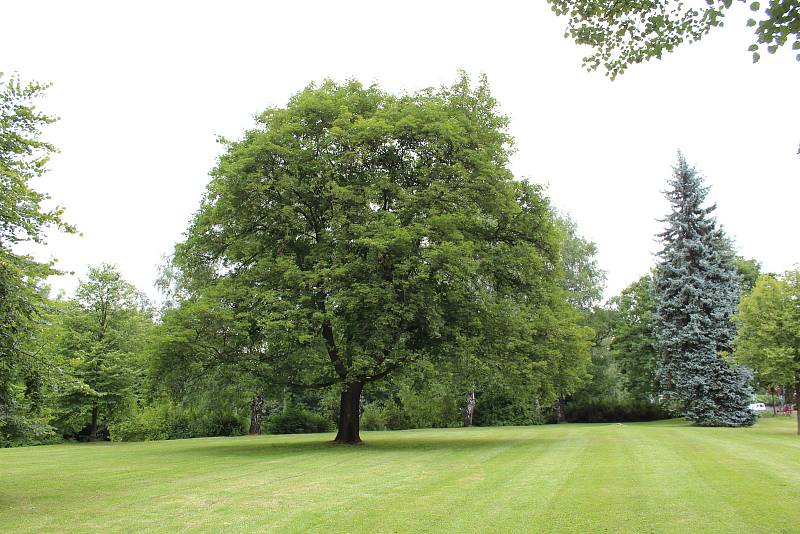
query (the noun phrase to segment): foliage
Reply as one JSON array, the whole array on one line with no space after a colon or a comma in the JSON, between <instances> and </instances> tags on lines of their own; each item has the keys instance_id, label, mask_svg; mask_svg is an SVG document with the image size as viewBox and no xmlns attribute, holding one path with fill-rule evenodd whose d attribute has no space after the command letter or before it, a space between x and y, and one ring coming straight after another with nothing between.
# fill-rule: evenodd
<instances>
[{"instance_id":1,"label":"foliage","mask_svg":"<svg viewBox=\"0 0 800 534\"><path fill-rule=\"evenodd\" d=\"M564 291L562 298L575 310L570 312L564 307L564 315L572 315L572 320L581 327L577 330L566 327L563 332L571 331L571 343L560 346L552 361L560 365L553 370L553 390L556 396L556 411L559 421L563 421L563 405L567 396L591 395L596 390L606 388L614 373L613 365L608 356L603 335L604 321L599 318L605 314L597 307L603 293L606 274L598 265L596 259L597 245L579 234L577 225L568 214L555 214L561 244L560 256L563 273L561 286ZM537 404L535 410L529 402L515 408L528 415L511 417L510 420L541 422L542 417ZM498 422L508 417L500 416ZM484 424L490 419L483 418Z\"/></svg>"},{"instance_id":2,"label":"foliage","mask_svg":"<svg viewBox=\"0 0 800 534\"><path fill-rule=\"evenodd\" d=\"M607 273L598 266L596 258L597 252L597 245L578 234L577 223L567 214L557 215L556 222L561 235L561 261L564 272L562 286L567 292L566 300L580 310L588 311L596 307L602 298Z\"/></svg>"},{"instance_id":3,"label":"foliage","mask_svg":"<svg viewBox=\"0 0 800 534\"><path fill-rule=\"evenodd\" d=\"M736 309L740 292L734 257L729 241L711 216L715 206L703 207L707 192L700 174L680 155L666 195L673 209L666 219L667 227L659 236L663 245L655 277L656 311L654 317L656 348L659 356L657 372L662 391L669 400L679 402L684 409L687 419L699 425L714 426L740 426L754 424L754 415L747 408L751 394L750 373L744 368L728 364L720 355L731 351L736 329L731 319Z\"/></svg>"},{"instance_id":4,"label":"foliage","mask_svg":"<svg viewBox=\"0 0 800 534\"><path fill-rule=\"evenodd\" d=\"M273 434L290 434L311 433L326 432L332 429L332 420L309 410L295 406L291 406L284 411L269 418L267 422L268 431Z\"/></svg>"},{"instance_id":5,"label":"foliage","mask_svg":"<svg viewBox=\"0 0 800 534\"><path fill-rule=\"evenodd\" d=\"M363 412L365 430L398 430L416 428L439 428L461 426L463 422L463 382L446 370L434 367L427 362L420 362L417 366L407 369L388 378L382 383L373 385L365 389Z\"/></svg>"},{"instance_id":6,"label":"foliage","mask_svg":"<svg viewBox=\"0 0 800 534\"><path fill-rule=\"evenodd\" d=\"M572 402L567 405L566 418L568 422L593 423L652 421L670 418L671 414L658 404L649 401L630 399L601 398L582 402Z\"/></svg>"},{"instance_id":7,"label":"foliage","mask_svg":"<svg viewBox=\"0 0 800 534\"><path fill-rule=\"evenodd\" d=\"M654 314L656 310L656 302L653 295L653 280L651 275L645 275L622 291L614 300L618 310L613 341L610 346L621 373L623 387L634 400L651 401L656 399L659 390L656 374L657 363L656 342L654 335Z\"/></svg>"},{"instance_id":8,"label":"foliage","mask_svg":"<svg viewBox=\"0 0 800 534\"><path fill-rule=\"evenodd\" d=\"M554 13L569 18L565 36L574 39L576 43L593 47L595 52L583 59L584 66L592 70L601 66L612 79L626 70L628 66L655 58L660 59L664 52L670 52L683 43L699 42L712 28L723 26L726 13L734 4L734 0L706 0L706 6L685 3L675 0L656 0L649 2L621 2L609 0L548 0ZM754 18L748 20L747 25L755 28L755 43L750 46L754 63L760 59L761 45L765 45L768 53L775 53L778 48L792 42L792 50L800 50L800 4L795 0L772 0L762 3L756 0L740 0L748 4ZM800 62L800 52L795 57Z\"/></svg>"},{"instance_id":9,"label":"foliage","mask_svg":"<svg viewBox=\"0 0 800 534\"><path fill-rule=\"evenodd\" d=\"M590 378L587 370L591 362L591 349L596 333L591 327L581 325L582 315L562 296L561 300L552 304L553 311L545 317L537 317L542 324L547 325L547 339L542 340L541 354L545 356L549 371L546 376L546 381L538 386L539 398L543 401L550 400L555 400L558 395L568 396L576 392L585 381ZM516 387L522 384L507 383Z\"/></svg>"},{"instance_id":10,"label":"foliage","mask_svg":"<svg viewBox=\"0 0 800 534\"><path fill-rule=\"evenodd\" d=\"M143 407L134 409L109 423L109 433L111 441L144 441L217 436L236 436L246 434L248 427L247 409L240 403L236 403L227 392L220 392L222 398L193 398L186 402L180 403L167 398L152 398Z\"/></svg>"},{"instance_id":11,"label":"foliage","mask_svg":"<svg viewBox=\"0 0 800 534\"><path fill-rule=\"evenodd\" d=\"M0 245L4 252L9 252L9 245L25 241L44 242L44 229L53 226L69 232L75 229L62 221L63 208L59 207L43 212L42 203L51 197L31 188L31 181L46 173L49 158L56 150L52 145L40 139L41 128L56 121L56 118L39 112L35 106L35 101L41 97L48 86L37 82L22 83L18 76L13 76L5 83L0 72L0 143L0 239Z\"/></svg>"},{"instance_id":12,"label":"foliage","mask_svg":"<svg viewBox=\"0 0 800 534\"><path fill-rule=\"evenodd\" d=\"M220 284L183 300L176 307L163 310L160 323L153 337L152 348L152 372L157 388L177 399L220 389L221 384L236 383L242 395L251 399L264 390L264 385L269 378L262 353L252 348L249 335L251 324L242 314L237 314L235 306Z\"/></svg>"},{"instance_id":13,"label":"foliage","mask_svg":"<svg viewBox=\"0 0 800 534\"><path fill-rule=\"evenodd\" d=\"M109 423L109 432L111 441L143 441L177 439L195 437L191 429L191 422L186 416L186 412L174 409L173 405L167 402L154 403L156 404L147 405L140 410L134 410L125 417Z\"/></svg>"},{"instance_id":14,"label":"foliage","mask_svg":"<svg viewBox=\"0 0 800 534\"><path fill-rule=\"evenodd\" d=\"M34 261L31 257L15 254L14 246L27 241L44 243L44 230L51 226L71 233L75 229L61 220L62 207L46 210L41 205L50 197L32 188L31 182L45 173L50 155L56 150L52 145L40 139L41 129L57 119L37 111L35 104L48 86L34 82L23 84L17 75L5 81L0 71L0 446L42 440L50 431L45 420L31 403L29 385L36 382L36 369L40 362L35 350L30 352L29 342L42 309L44 292L40 286L45 277L56 272L51 265Z\"/></svg>"},{"instance_id":15,"label":"foliage","mask_svg":"<svg viewBox=\"0 0 800 534\"><path fill-rule=\"evenodd\" d=\"M425 359L447 364L464 357L493 362L506 373L529 377L546 373L549 365L541 345L567 344L561 331L573 322L558 293L558 238L549 207L538 186L514 180L507 167L512 139L506 134L507 118L499 115L485 79L473 89L465 76L452 86L399 97L353 82L338 84L328 81L298 93L285 108L269 109L258 117L258 126L238 142L227 142L204 201L174 259L189 294L198 299L210 294L242 327L235 337L238 357L245 353L265 364L274 378L292 387L337 387L341 392L340 439L357 441L353 411L362 387ZM568 375L574 357L558 368Z\"/></svg>"},{"instance_id":16,"label":"foliage","mask_svg":"<svg viewBox=\"0 0 800 534\"><path fill-rule=\"evenodd\" d=\"M365 405L361 418L361 428L370 431L380 431L387 430L389 417L388 410L385 406L377 403Z\"/></svg>"},{"instance_id":17,"label":"foliage","mask_svg":"<svg viewBox=\"0 0 800 534\"><path fill-rule=\"evenodd\" d=\"M741 290L743 294L749 293L755 285L761 273L761 264L755 259L747 259L740 256L737 256L735 260L736 264L736 269L739 276Z\"/></svg>"},{"instance_id":18,"label":"foliage","mask_svg":"<svg viewBox=\"0 0 800 534\"><path fill-rule=\"evenodd\" d=\"M538 425L544 423L544 418L539 401L530 391L503 387L499 385L494 388L482 391L478 395L475 409L474 424L478 426Z\"/></svg>"},{"instance_id":19,"label":"foliage","mask_svg":"<svg viewBox=\"0 0 800 534\"><path fill-rule=\"evenodd\" d=\"M800 385L800 271L794 270L785 273L779 277L764 275L760 276L751 293L742 298L736 318L738 325L738 336L736 340L734 356L736 360L753 368L763 384L793 384Z\"/></svg>"},{"instance_id":20,"label":"foliage","mask_svg":"<svg viewBox=\"0 0 800 534\"><path fill-rule=\"evenodd\" d=\"M591 377L583 382L580 387L570 397L567 402L580 402L587 399L604 398L618 398L623 394L622 379L619 366L611 349L611 344L614 337L618 311L612 307L596 307L584 313L582 322L595 333L591 349L591 359L586 370Z\"/></svg>"}]
</instances>

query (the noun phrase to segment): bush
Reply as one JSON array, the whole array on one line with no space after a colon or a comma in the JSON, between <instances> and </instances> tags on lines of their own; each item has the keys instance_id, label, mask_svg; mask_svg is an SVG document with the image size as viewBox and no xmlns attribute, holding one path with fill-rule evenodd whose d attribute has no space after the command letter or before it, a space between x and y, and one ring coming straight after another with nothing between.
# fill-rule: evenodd
<instances>
[{"instance_id":1,"label":"bush","mask_svg":"<svg viewBox=\"0 0 800 534\"><path fill-rule=\"evenodd\" d=\"M386 407L385 407L376 403L365 406L360 422L361 429L366 430L387 430L387 423L389 412Z\"/></svg>"},{"instance_id":2,"label":"bush","mask_svg":"<svg viewBox=\"0 0 800 534\"><path fill-rule=\"evenodd\" d=\"M296 406L291 406L284 411L269 418L267 422L267 428L270 434L289 434L328 432L332 427L332 422L327 418L321 415Z\"/></svg>"},{"instance_id":3,"label":"bush","mask_svg":"<svg viewBox=\"0 0 800 534\"><path fill-rule=\"evenodd\" d=\"M246 434L249 427L249 421L246 421L232 413L213 413L209 421L204 435L209 436L238 436Z\"/></svg>"},{"instance_id":4,"label":"bush","mask_svg":"<svg viewBox=\"0 0 800 534\"><path fill-rule=\"evenodd\" d=\"M145 441L214 436L232 436L245 434L247 422L230 410L222 410L210 413L204 410L197 411L187 407L169 402L159 402L133 411L126 417L109 424L110 440L115 441Z\"/></svg>"},{"instance_id":5,"label":"bush","mask_svg":"<svg viewBox=\"0 0 800 534\"><path fill-rule=\"evenodd\" d=\"M110 440L115 441L145 441L169 439L170 435L168 421L167 406L163 404L158 404L144 407L140 410L132 412L129 416L109 424Z\"/></svg>"},{"instance_id":6,"label":"bush","mask_svg":"<svg viewBox=\"0 0 800 534\"><path fill-rule=\"evenodd\" d=\"M577 403L567 403L565 411L566 421L571 422L597 423L604 422L626 422L649 421L671 418L671 414L661 405L644 401L611 399L601 399L597 400Z\"/></svg>"},{"instance_id":7,"label":"bush","mask_svg":"<svg viewBox=\"0 0 800 534\"><path fill-rule=\"evenodd\" d=\"M535 398L524 396L515 396L506 392L494 390L478 392L473 419L473 425L478 426L538 425L545 422Z\"/></svg>"},{"instance_id":8,"label":"bush","mask_svg":"<svg viewBox=\"0 0 800 534\"><path fill-rule=\"evenodd\" d=\"M399 395L401 408L410 428L443 428L457 426L461 426L463 416L459 406L459 398L454 396L440 392L424 390L416 391L410 388L402 388Z\"/></svg>"}]
</instances>

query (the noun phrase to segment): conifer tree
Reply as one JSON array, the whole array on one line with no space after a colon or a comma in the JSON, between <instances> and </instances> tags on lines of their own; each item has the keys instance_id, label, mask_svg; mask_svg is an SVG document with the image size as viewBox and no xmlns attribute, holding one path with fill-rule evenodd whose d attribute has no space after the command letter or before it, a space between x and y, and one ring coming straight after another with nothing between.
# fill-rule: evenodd
<instances>
[{"instance_id":1,"label":"conifer tree","mask_svg":"<svg viewBox=\"0 0 800 534\"><path fill-rule=\"evenodd\" d=\"M731 319L736 310L740 291L734 255L731 244L711 214L717 206L703 207L708 191L701 176L680 154L666 196L673 208L665 221L668 227L658 236L663 245L656 273L655 290L657 305L654 320L656 343L659 357L657 375L667 398L680 404L688 420L701 426L745 426L754 423L754 416L747 408L751 393L751 374L747 368L729 365L723 357L723 353L730 353L735 335L735 327Z\"/></svg>"}]
</instances>

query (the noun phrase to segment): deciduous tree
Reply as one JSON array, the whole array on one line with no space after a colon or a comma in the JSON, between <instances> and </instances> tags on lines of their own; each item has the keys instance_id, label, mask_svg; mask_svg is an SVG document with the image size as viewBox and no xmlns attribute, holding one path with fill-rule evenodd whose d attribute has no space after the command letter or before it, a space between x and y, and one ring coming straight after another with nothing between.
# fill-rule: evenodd
<instances>
[{"instance_id":1,"label":"deciduous tree","mask_svg":"<svg viewBox=\"0 0 800 534\"><path fill-rule=\"evenodd\" d=\"M145 299L131 284L125 281L115 267L105 264L98 267L90 267L87 278L79 284L75 298L65 309L61 319L61 333L57 350L68 363L74 380L63 396L65 418L75 424L75 430L79 431L88 425L88 439L95 440L98 436L98 430L120 411L126 409L135 397L135 386L144 366L143 355L152 326L151 314Z\"/></svg>"},{"instance_id":2,"label":"deciduous tree","mask_svg":"<svg viewBox=\"0 0 800 534\"><path fill-rule=\"evenodd\" d=\"M360 396L364 386L423 360L445 364L468 354L510 375L546 374L549 366L540 348L547 343L557 344L562 324L571 320L560 311L558 236L547 201L538 187L514 179L507 166L512 141L484 79L474 89L465 76L452 86L399 97L355 82L313 84L293 97L285 108L272 108L258 116L258 126L237 142L228 142L185 242L178 246L175 260L197 295L221 284L233 314L248 324L248 343L286 384L295 387L339 387L340 394L337 442L359 443Z\"/></svg>"},{"instance_id":3,"label":"deciduous tree","mask_svg":"<svg viewBox=\"0 0 800 534\"><path fill-rule=\"evenodd\" d=\"M742 298L737 315L738 329L734 354L736 360L753 368L759 378L764 382L770 384L793 384L795 391L800 392L800 271L794 270L785 273L779 277L764 275L760 276L751 293ZM800 434L800 410L798 410L798 434Z\"/></svg>"},{"instance_id":4,"label":"deciduous tree","mask_svg":"<svg viewBox=\"0 0 800 534\"><path fill-rule=\"evenodd\" d=\"M37 433L39 427L24 410L24 385L30 368L35 365L35 357L24 347L31 334L32 325L43 305L40 283L47 276L56 272L52 265L34 261L30 256L19 254L16 245L25 242L43 243L48 226L71 232L75 229L62 221L62 208L46 210L41 204L50 197L32 188L31 181L45 174L50 155L55 151L54 146L40 139L41 129L57 119L37 110L35 104L48 86L36 82L22 83L17 75L5 81L0 71L0 445L23 439L25 435Z\"/></svg>"}]
</instances>

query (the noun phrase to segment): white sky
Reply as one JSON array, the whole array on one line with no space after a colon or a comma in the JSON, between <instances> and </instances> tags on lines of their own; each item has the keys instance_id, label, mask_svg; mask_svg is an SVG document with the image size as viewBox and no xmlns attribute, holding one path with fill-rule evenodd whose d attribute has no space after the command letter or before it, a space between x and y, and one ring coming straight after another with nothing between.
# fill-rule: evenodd
<instances>
[{"instance_id":1,"label":"white sky","mask_svg":"<svg viewBox=\"0 0 800 534\"><path fill-rule=\"evenodd\" d=\"M800 104L800 65L786 49L753 65L747 50L753 35L744 25L748 6L736 4L736 17L701 43L681 48L661 61L634 67L613 83L599 73L586 73L579 64L584 51L562 36L566 20L553 16L544 0L507 1L301 2L110 2L1 1L0 70L55 84L39 107L62 118L44 136L62 150L38 186L67 208L66 218L83 232L83 237L52 235L39 257L58 257L58 267L82 275L88 265L106 261L118 264L125 277L151 296L160 258L170 252L197 208L219 149L214 136L236 137L252 123L252 115L268 106L281 105L311 81L354 77L396 92L452 82L459 67L475 75L485 71L504 111L510 116L518 151L512 163L515 174L546 183L555 206L572 214L582 233L599 245L599 264L608 271L608 297L648 271L658 246L653 238L668 207L661 194L678 148L703 171L712 187L710 198L719 204L718 217L745 256L758 258L769 271L781 271L800 261L800 184ZM77 275L51 280L56 289L73 290Z\"/></svg>"}]
</instances>

